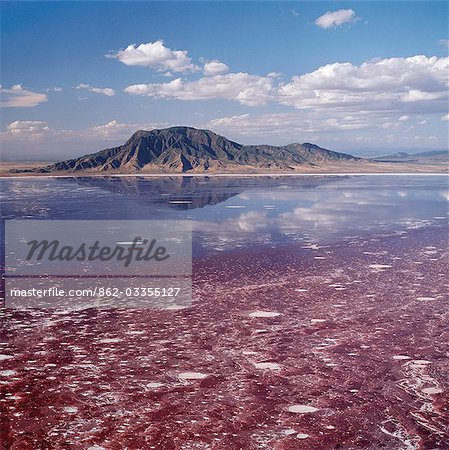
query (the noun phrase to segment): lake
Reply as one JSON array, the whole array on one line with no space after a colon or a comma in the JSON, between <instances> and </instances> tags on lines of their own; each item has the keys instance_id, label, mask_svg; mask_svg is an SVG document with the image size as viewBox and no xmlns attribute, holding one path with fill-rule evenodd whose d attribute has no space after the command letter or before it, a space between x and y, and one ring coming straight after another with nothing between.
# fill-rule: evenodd
<instances>
[{"instance_id":1,"label":"lake","mask_svg":"<svg viewBox=\"0 0 449 450\"><path fill-rule=\"evenodd\" d=\"M56 310L7 310L3 312L0 377L7 430L2 439L28 449L48 438L59 448L110 448L219 449L448 448L447 382L449 325L448 274L448 178L443 175L382 175L344 176L232 177L115 177L11 178L2 180L2 219L187 220L193 227L193 301L191 307L175 310L87 309L74 311ZM292 434L302 446L291 446Z\"/></svg>"},{"instance_id":2,"label":"lake","mask_svg":"<svg viewBox=\"0 0 449 450\"><path fill-rule=\"evenodd\" d=\"M9 179L2 179L2 219L19 219L124 220L129 219L190 220L195 232L194 246L196 250L213 251L231 250L242 246L287 244L291 242L334 242L348 238L404 231L423 227L444 225L447 221L448 181L446 176L403 176L363 176L243 177L100 177Z\"/></svg>"}]
</instances>

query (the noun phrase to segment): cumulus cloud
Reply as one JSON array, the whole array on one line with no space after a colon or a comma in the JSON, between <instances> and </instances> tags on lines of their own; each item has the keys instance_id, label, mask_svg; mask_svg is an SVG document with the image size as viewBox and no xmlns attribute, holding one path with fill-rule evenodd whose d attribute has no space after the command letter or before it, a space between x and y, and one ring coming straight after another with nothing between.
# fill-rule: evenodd
<instances>
[{"instance_id":1,"label":"cumulus cloud","mask_svg":"<svg viewBox=\"0 0 449 450\"><path fill-rule=\"evenodd\" d=\"M441 112L446 109L448 93L448 82L449 58L428 57L421 55L404 58L393 58L369 61L358 66L351 63L336 63L323 66L312 72L295 76L288 82L283 82L278 73L273 73L263 76L241 73L212 74L214 71L225 70L226 65L217 61L205 64L205 71L209 75L193 81L188 81L178 78L166 83L134 84L124 89L129 94L180 100L205 100L218 99L233 100L249 106L260 106L270 101L300 109L306 109L344 111L348 114L363 111L382 111L399 113L396 118L412 114Z\"/></svg>"},{"instance_id":2,"label":"cumulus cloud","mask_svg":"<svg viewBox=\"0 0 449 450\"><path fill-rule=\"evenodd\" d=\"M413 109L413 105L405 105L415 103L419 105L419 109L428 108L437 110L446 107L448 82L447 75L449 64L449 58L428 57L419 55L407 58L393 58L363 63L359 66L348 63L337 63L326 65L312 72L293 77L291 82L279 87L278 101L283 104L293 106L298 109L307 108L342 108L358 110L382 110Z\"/></svg>"},{"instance_id":3,"label":"cumulus cloud","mask_svg":"<svg viewBox=\"0 0 449 450\"><path fill-rule=\"evenodd\" d=\"M140 129L149 130L156 128L167 126L167 124L163 124L157 123L153 124L147 123L121 123L116 120L113 120L105 124L92 127L83 131L80 136L84 138L92 138L106 140L116 140L129 138L131 134Z\"/></svg>"},{"instance_id":4,"label":"cumulus cloud","mask_svg":"<svg viewBox=\"0 0 449 450\"><path fill-rule=\"evenodd\" d=\"M359 111L355 114L349 114L343 110L308 109L288 112L263 114L259 113L249 113L231 116L217 117L202 124L201 127L211 129L236 141L248 144L261 143L280 145L296 142L313 142L330 149L352 153L356 148L356 153L362 150L366 153L368 148L376 148L378 152L380 142L385 148L404 147L413 147L425 145L425 142L417 142L414 136L413 125L409 125L411 121L399 120L402 116L396 111L389 112L381 111ZM422 132L426 133L427 124L434 124L426 121L420 127ZM445 130L441 130L443 137Z\"/></svg>"},{"instance_id":5,"label":"cumulus cloud","mask_svg":"<svg viewBox=\"0 0 449 450\"><path fill-rule=\"evenodd\" d=\"M130 137L132 133L140 129L150 130L156 128L164 128L170 125L166 123L121 123L116 120L112 120L108 123L94 126L81 130L59 129L52 128L46 121L39 120L31 121L15 121L6 126L4 131L0 132L0 140L4 156L10 158L16 158L20 157L31 158L38 156L40 158L61 159L71 156L78 156L83 153L98 151L99 148L110 147L121 144Z\"/></svg>"},{"instance_id":6,"label":"cumulus cloud","mask_svg":"<svg viewBox=\"0 0 449 450\"><path fill-rule=\"evenodd\" d=\"M226 135L235 135L237 129L239 136L246 136L255 139L262 137L278 136L280 138L291 140L295 140L299 139L306 134L315 133L331 133L355 130L361 130L370 126L370 120L357 116L339 116L333 117L329 115L324 116L314 112L291 112L289 113L281 113L261 114L257 115L247 114L223 117L214 119L208 122L205 126L213 129Z\"/></svg>"},{"instance_id":7,"label":"cumulus cloud","mask_svg":"<svg viewBox=\"0 0 449 450\"><path fill-rule=\"evenodd\" d=\"M179 78L167 83L163 83L141 84L128 86L124 91L134 95L142 95L159 98L171 98L181 100L205 100L216 99L235 100L243 104L251 106L256 106L264 104L269 100L274 92L274 81L272 76L261 76L251 75L247 73L230 73L230 74L210 76L201 78L195 81L185 81Z\"/></svg>"},{"instance_id":8,"label":"cumulus cloud","mask_svg":"<svg viewBox=\"0 0 449 450\"><path fill-rule=\"evenodd\" d=\"M163 72L168 72L183 73L199 71L199 67L193 64L186 50L173 50L165 46L163 40L158 40L154 42L144 43L139 45L131 44L123 50L105 56L114 58L128 66L139 66L148 67Z\"/></svg>"},{"instance_id":9,"label":"cumulus cloud","mask_svg":"<svg viewBox=\"0 0 449 450\"><path fill-rule=\"evenodd\" d=\"M13 142L32 142L38 140L45 141L46 139L59 142L74 142L79 145L80 140L88 140L96 142L100 142L104 140L122 142L130 137L132 133L141 129L148 130L170 126L168 123L121 123L116 120L112 120L108 123L94 126L79 131L75 130L56 130L50 127L46 121L15 121L9 124L6 128L0 135L1 141L10 143Z\"/></svg>"},{"instance_id":10,"label":"cumulus cloud","mask_svg":"<svg viewBox=\"0 0 449 450\"><path fill-rule=\"evenodd\" d=\"M100 88L91 86L88 84L83 83L76 86L76 89L84 89L89 91L95 93L101 94L107 96L114 96L116 93L114 89L110 88Z\"/></svg>"},{"instance_id":11,"label":"cumulus cloud","mask_svg":"<svg viewBox=\"0 0 449 450\"><path fill-rule=\"evenodd\" d=\"M46 94L37 93L23 88L21 84L17 84L8 89L0 86L0 95L1 99L0 106L5 108L8 107L16 107L27 108L34 107L48 100Z\"/></svg>"},{"instance_id":12,"label":"cumulus cloud","mask_svg":"<svg viewBox=\"0 0 449 450\"><path fill-rule=\"evenodd\" d=\"M449 114L446 114L442 116L441 119L441 120L445 121L449 121Z\"/></svg>"},{"instance_id":13,"label":"cumulus cloud","mask_svg":"<svg viewBox=\"0 0 449 450\"><path fill-rule=\"evenodd\" d=\"M203 67L203 72L206 76L222 74L226 73L229 71L229 67L225 64L223 62L216 60L212 60L214 61L206 62Z\"/></svg>"},{"instance_id":14,"label":"cumulus cloud","mask_svg":"<svg viewBox=\"0 0 449 450\"><path fill-rule=\"evenodd\" d=\"M323 15L317 18L314 23L318 26L324 29L335 28L348 23L353 23L358 20L355 13L353 9L342 9L336 11L330 12L332 11L327 12Z\"/></svg>"},{"instance_id":15,"label":"cumulus cloud","mask_svg":"<svg viewBox=\"0 0 449 450\"><path fill-rule=\"evenodd\" d=\"M43 121L14 121L7 126L5 131L1 133L1 137L3 141L8 142L12 140L24 141L28 141L37 140L44 138L53 134L55 132L49 126L47 122Z\"/></svg>"}]
</instances>

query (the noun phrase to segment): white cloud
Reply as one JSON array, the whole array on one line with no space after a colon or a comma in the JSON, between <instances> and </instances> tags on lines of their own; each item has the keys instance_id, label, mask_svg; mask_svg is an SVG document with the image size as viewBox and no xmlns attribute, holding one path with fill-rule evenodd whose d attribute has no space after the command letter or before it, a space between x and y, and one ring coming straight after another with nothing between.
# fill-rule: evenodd
<instances>
[{"instance_id":1,"label":"white cloud","mask_svg":"<svg viewBox=\"0 0 449 450\"><path fill-rule=\"evenodd\" d=\"M15 121L6 126L4 131L0 132L0 145L2 149L2 157L7 158L28 160L37 159L60 160L70 157L78 157L84 154L93 153L105 148L122 145L136 130L150 130L156 128L165 128L173 124L165 123L123 123L113 120L107 123L90 127L82 130L54 129L46 122L41 120L34 121Z\"/></svg>"},{"instance_id":2,"label":"white cloud","mask_svg":"<svg viewBox=\"0 0 449 450\"><path fill-rule=\"evenodd\" d=\"M114 89L110 88L103 88L93 87L87 84L82 83L77 86L76 85L76 89L84 89L89 91L95 93L101 94L107 96L114 96L116 93Z\"/></svg>"},{"instance_id":3,"label":"white cloud","mask_svg":"<svg viewBox=\"0 0 449 450\"><path fill-rule=\"evenodd\" d=\"M46 139L59 142L66 142L71 141L79 143L80 139L93 141L97 142L105 140L117 141L119 143L123 142L131 136L136 130L151 130L157 128L164 128L171 125L167 123L121 123L116 120L113 120L105 124L95 126L82 130L56 130L50 127L46 121L15 121L9 124L4 131L0 133L1 141L6 142L32 142L38 140L42 141Z\"/></svg>"},{"instance_id":4,"label":"white cloud","mask_svg":"<svg viewBox=\"0 0 449 450\"><path fill-rule=\"evenodd\" d=\"M144 43L138 45L132 44L114 54L106 55L108 57L116 58L125 65L132 66L141 66L153 68L161 72L170 72L181 73L194 72L200 70L198 66L194 65L188 55L187 51L173 50L165 46L163 40L158 40L154 42Z\"/></svg>"},{"instance_id":5,"label":"white cloud","mask_svg":"<svg viewBox=\"0 0 449 450\"><path fill-rule=\"evenodd\" d=\"M93 139L91 138L106 140L113 140L128 139L136 130L151 130L155 128L162 128L169 125L158 123L153 124L145 123L147 124L139 123L121 123L116 120L113 120L103 125L100 125L89 128L83 131L80 136L84 138Z\"/></svg>"},{"instance_id":6,"label":"white cloud","mask_svg":"<svg viewBox=\"0 0 449 450\"><path fill-rule=\"evenodd\" d=\"M206 62L203 67L203 72L206 76L222 74L226 73L229 71L229 67L225 64L217 60L212 60L214 61Z\"/></svg>"},{"instance_id":7,"label":"white cloud","mask_svg":"<svg viewBox=\"0 0 449 450\"><path fill-rule=\"evenodd\" d=\"M63 90L62 88L58 87L54 87L50 88L48 88L47 87L46 92L62 92Z\"/></svg>"},{"instance_id":8,"label":"white cloud","mask_svg":"<svg viewBox=\"0 0 449 450\"><path fill-rule=\"evenodd\" d=\"M358 111L362 110L395 111L399 109L410 110L428 108L437 110L446 107L447 95L449 58L428 57L420 55L407 58L393 58L363 63L359 66L348 63L337 63L326 65L312 72L299 76L294 76L290 82L280 87L278 100L283 104L293 106L298 109L307 108L325 108L344 109ZM416 103L416 107L409 104Z\"/></svg>"},{"instance_id":9,"label":"white cloud","mask_svg":"<svg viewBox=\"0 0 449 450\"><path fill-rule=\"evenodd\" d=\"M404 115L400 116L398 120L401 121L408 121L410 118L411 117L407 115Z\"/></svg>"},{"instance_id":10,"label":"white cloud","mask_svg":"<svg viewBox=\"0 0 449 450\"><path fill-rule=\"evenodd\" d=\"M409 125L409 121L399 121L401 114L397 112L373 111L359 111L355 114L347 114L345 110L323 109L309 109L288 112L264 114L256 113L250 113L231 116L217 117L201 124L201 128L207 128L238 142L248 144L261 143L277 145L283 145L293 142L313 142L323 147L339 151L361 153L375 155L370 149L376 149L377 154L380 148L415 147L419 144L414 140L413 127ZM435 122L440 116L430 115L428 121L419 126L423 133L427 132L432 133ZM443 142L446 132L440 128L440 141Z\"/></svg>"},{"instance_id":11,"label":"white cloud","mask_svg":"<svg viewBox=\"0 0 449 450\"><path fill-rule=\"evenodd\" d=\"M48 100L46 94L37 93L23 88L21 84L16 84L18 85L13 85L10 89L4 88L0 85L0 91L1 101L0 106L5 108L8 107L20 107L25 108L34 107Z\"/></svg>"},{"instance_id":12,"label":"white cloud","mask_svg":"<svg viewBox=\"0 0 449 450\"><path fill-rule=\"evenodd\" d=\"M449 58L428 57L421 55L404 58L392 58L365 62L359 66L348 63L336 63L323 66L312 72L295 76L285 84L276 72L263 76L253 75L246 73L211 74L215 70L224 69L219 61L214 61L214 70L205 65L211 75L192 81L187 81L180 78L164 83L137 84L126 87L124 91L131 94L162 98L184 100L206 100L217 99L234 100L249 106L260 106L270 101L300 109L346 111L346 115L362 111L394 113L397 118L414 114L439 112L446 109L448 92L448 82Z\"/></svg>"},{"instance_id":13,"label":"white cloud","mask_svg":"<svg viewBox=\"0 0 449 450\"><path fill-rule=\"evenodd\" d=\"M14 121L7 126L5 131L1 133L1 137L2 141L7 142L12 140L23 141L30 141L44 138L53 134L54 132L48 125L48 123L44 121Z\"/></svg>"},{"instance_id":14,"label":"white cloud","mask_svg":"<svg viewBox=\"0 0 449 450\"><path fill-rule=\"evenodd\" d=\"M445 121L449 121L449 114L446 114L442 116L441 119L441 120Z\"/></svg>"},{"instance_id":15,"label":"white cloud","mask_svg":"<svg viewBox=\"0 0 449 450\"><path fill-rule=\"evenodd\" d=\"M142 95L160 98L171 98L181 100L203 100L216 99L235 100L243 104L251 106L256 106L264 104L268 101L274 92L273 81L273 77L267 76L266 77L253 75L246 73L230 73L230 74L210 76L201 78L196 81L185 81L179 78L167 83L140 84L128 86L124 91L134 95Z\"/></svg>"},{"instance_id":16,"label":"white cloud","mask_svg":"<svg viewBox=\"0 0 449 450\"><path fill-rule=\"evenodd\" d=\"M291 142L292 141L303 139L305 135L310 135L314 133L331 133L365 129L371 126L369 118L364 119L360 117L336 115L336 116L318 114L314 112L293 112L291 113L278 113L254 115L250 114L246 114L217 118L208 122L205 127L210 128L233 138L242 137L250 137L249 141L257 139L274 137Z\"/></svg>"},{"instance_id":17,"label":"white cloud","mask_svg":"<svg viewBox=\"0 0 449 450\"><path fill-rule=\"evenodd\" d=\"M346 23L353 23L358 20L355 13L352 9L342 9L336 11L330 12L330 11L321 16L316 19L314 23L318 26L324 29L335 28L342 25Z\"/></svg>"},{"instance_id":18,"label":"white cloud","mask_svg":"<svg viewBox=\"0 0 449 450\"><path fill-rule=\"evenodd\" d=\"M442 100L447 96L445 92L442 91L438 92L425 92L418 89L410 89L401 96L401 100L404 102L420 102L428 100L430 101L435 100Z\"/></svg>"}]
</instances>

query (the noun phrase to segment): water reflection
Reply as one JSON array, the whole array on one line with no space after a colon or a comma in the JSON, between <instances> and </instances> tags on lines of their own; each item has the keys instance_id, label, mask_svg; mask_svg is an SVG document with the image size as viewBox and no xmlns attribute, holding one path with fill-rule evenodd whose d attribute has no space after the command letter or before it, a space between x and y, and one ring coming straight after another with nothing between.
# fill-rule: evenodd
<instances>
[{"instance_id":1,"label":"water reflection","mask_svg":"<svg viewBox=\"0 0 449 450\"><path fill-rule=\"evenodd\" d=\"M403 233L412 228L447 225L448 189L447 178L442 176L313 176L309 177L161 177L155 178L133 177L108 177L9 179L2 180L2 218L105 219L187 219L192 221L195 232L195 245L208 249L223 250L238 246L259 244L270 245L299 240L311 245L364 234Z\"/></svg>"}]
</instances>

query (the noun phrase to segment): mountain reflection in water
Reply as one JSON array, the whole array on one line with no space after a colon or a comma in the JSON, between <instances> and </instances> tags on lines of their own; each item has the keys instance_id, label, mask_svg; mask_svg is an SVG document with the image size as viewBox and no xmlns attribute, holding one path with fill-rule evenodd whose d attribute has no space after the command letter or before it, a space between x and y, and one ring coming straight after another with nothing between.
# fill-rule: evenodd
<instances>
[{"instance_id":1,"label":"mountain reflection in water","mask_svg":"<svg viewBox=\"0 0 449 450\"><path fill-rule=\"evenodd\" d=\"M211 250L224 250L245 245L271 245L299 241L311 246L367 234L402 234L409 229L430 226L444 226L447 222L447 209L448 189L446 176L412 176L335 176L261 177L84 177L50 178L18 178L2 180L2 218L7 219L84 219L122 220L126 219L191 220L195 234L194 245Z\"/></svg>"}]
</instances>

